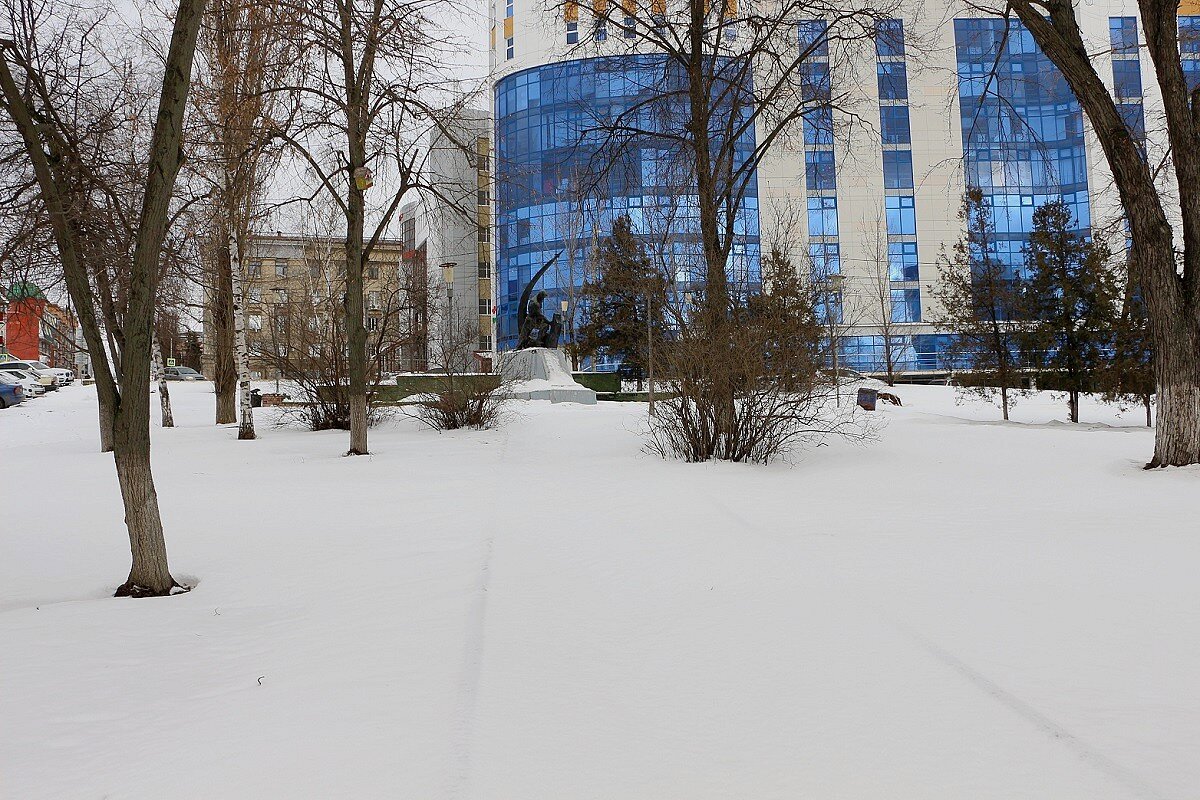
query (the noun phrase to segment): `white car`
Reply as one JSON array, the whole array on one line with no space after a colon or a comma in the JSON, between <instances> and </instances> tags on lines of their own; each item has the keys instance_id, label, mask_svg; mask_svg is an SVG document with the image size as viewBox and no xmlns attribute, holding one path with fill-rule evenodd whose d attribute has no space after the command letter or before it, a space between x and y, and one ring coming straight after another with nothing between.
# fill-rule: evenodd
<instances>
[{"instance_id":1,"label":"white car","mask_svg":"<svg viewBox=\"0 0 1200 800\"><path fill-rule=\"evenodd\" d=\"M39 379L30 373L22 371L0 371L0 382L22 386L24 393L27 398L31 398L43 395L46 390Z\"/></svg>"},{"instance_id":2,"label":"white car","mask_svg":"<svg viewBox=\"0 0 1200 800\"><path fill-rule=\"evenodd\" d=\"M54 378L57 385L62 386L70 384L74 379L74 371L66 369L49 367L40 361L14 360L0 363L0 369L5 368L18 367L40 375L49 375Z\"/></svg>"}]
</instances>

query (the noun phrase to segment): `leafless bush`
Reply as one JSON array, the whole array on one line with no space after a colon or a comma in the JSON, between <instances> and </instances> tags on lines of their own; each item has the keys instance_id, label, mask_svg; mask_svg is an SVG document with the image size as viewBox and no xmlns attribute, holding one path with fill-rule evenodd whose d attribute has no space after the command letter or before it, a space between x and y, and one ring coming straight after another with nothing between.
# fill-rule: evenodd
<instances>
[{"instance_id":1,"label":"leafless bush","mask_svg":"<svg viewBox=\"0 0 1200 800\"><path fill-rule=\"evenodd\" d=\"M498 427L504 422L504 413L509 397L507 383L501 376L472 372L477 339L478 321L471 314L447 310L438 315L431 355L434 370L446 376L444 388L420 397L410 415L436 430L453 430L462 428L489 429Z\"/></svg>"},{"instance_id":2,"label":"leafless bush","mask_svg":"<svg viewBox=\"0 0 1200 800\"><path fill-rule=\"evenodd\" d=\"M489 429L498 427L503 423L508 396L503 387L496 387L493 381L483 380L484 376L460 376L451 387L424 397L418 402L412 415L417 419L436 430L453 430L462 428Z\"/></svg>"},{"instance_id":3,"label":"leafless bush","mask_svg":"<svg viewBox=\"0 0 1200 800\"><path fill-rule=\"evenodd\" d=\"M748 297L715 331L707 326L683 324L677 340L667 347L662 364L672 395L658 401L649 421L649 449L661 456L695 462L714 459L766 463L799 446L817 444L833 435L863 440L870 430L852 406L841 410L835 403L835 388L821 374L820 327L816 320L810 294L796 277L787 261L776 253L764 261L764 273L771 285L771 293Z\"/></svg>"}]
</instances>

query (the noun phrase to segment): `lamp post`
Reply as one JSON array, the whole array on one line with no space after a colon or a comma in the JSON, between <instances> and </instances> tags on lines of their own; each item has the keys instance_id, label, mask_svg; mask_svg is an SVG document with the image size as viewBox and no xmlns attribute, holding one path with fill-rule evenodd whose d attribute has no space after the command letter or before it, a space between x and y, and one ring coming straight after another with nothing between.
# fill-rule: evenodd
<instances>
[{"instance_id":1,"label":"lamp post","mask_svg":"<svg viewBox=\"0 0 1200 800\"><path fill-rule=\"evenodd\" d=\"M825 311L826 319L830 329L831 356L835 394L835 406L840 407L840 382L838 348L836 329L837 322L834 315L834 309L832 303L833 298L841 293L844 283L844 277L840 274L832 274L827 276L826 283L827 289L825 305Z\"/></svg>"},{"instance_id":2,"label":"lamp post","mask_svg":"<svg viewBox=\"0 0 1200 800\"><path fill-rule=\"evenodd\" d=\"M453 315L454 275L457 262L446 262L441 264L442 276L447 289L448 302L446 328L446 339L444 349L444 368L449 376L451 371L450 362L452 358L453 342Z\"/></svg>"},{"instance_id":3,"label":"lamp post","mask_svg":"<svg viewBox=\"0 0 1200 800\"><path fill-rule=\"evenodd\" d=\"M648 400L648 411L650 415L654 414L655 405L654 388L654 361L651 304L651 295L653 287L654 273L648 271L645 295L647 346L647 378Z\"/></svg>"}]
</instances>

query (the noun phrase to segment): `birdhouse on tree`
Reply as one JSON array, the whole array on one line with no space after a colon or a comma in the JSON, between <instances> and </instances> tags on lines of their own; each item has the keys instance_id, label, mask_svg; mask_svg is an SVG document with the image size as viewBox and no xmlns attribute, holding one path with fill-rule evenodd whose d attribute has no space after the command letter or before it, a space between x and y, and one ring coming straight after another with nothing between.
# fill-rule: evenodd
<instances>
[{"instance_id":1,"label":"birdhouse on tree","mask_svg":"<svg viewBox=\"0 0 1200 800\"><path fill-rule=\"evenodd\" d=\"M373 175L371 171L368 167L363 166L355 169L353 175L356 186L360 191L364 191L370 188L373 184Z\"/></svg>"}]
</instances>

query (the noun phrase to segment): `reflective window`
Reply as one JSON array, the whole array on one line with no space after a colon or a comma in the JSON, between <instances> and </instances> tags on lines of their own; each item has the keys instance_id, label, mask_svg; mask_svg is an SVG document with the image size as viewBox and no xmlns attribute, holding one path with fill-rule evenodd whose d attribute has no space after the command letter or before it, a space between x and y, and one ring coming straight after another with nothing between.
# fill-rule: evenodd
<instances>
[{"instance_id":1,"label":"reflective window","mask_svg":"<svg viewBox=\"0 0 1200 800\"><path fill-rule=\"evenodd\" d=\"M919 279L918 259L916 242L890 242L888 246L889 264L889 278L893 281L915 281Z\"/></svg>"},{"instance_id":2,"label":"reflective window","mask_svg":"<svg viewBox=\"0 0 1200 800\"><path fill-rule=\"evenodd\" d=\"M837 201L836 197L809 197L807 201L808 215L808 228L809 236L838 236Z\"/></svg>"},{"instance_id":3,"label":"reflective window","mask_svg":"<svg viewBox=\"0 0 1200 800\"><path fill-rule=\"evenodd\" d=\"M883 168L885 189L913 189L912 152L907 150L901 151L883 151Z\"/></svg>"},{"instance_id":4,"label":"reflective window","mask_svg":"<svg viewBox=\"0 0 1200 800\"><path fill-rule=\"evenodd\" d=\"M914 204L914 198L910 196L886 196L885 201L885 207L887 234L894 236L911 236L916 234L916 218Z\"/></svg>"},{"instance_id":5,"label":"reflective window","mask_svg":"<svg viewBox=\"0 0 1200 800\"><path fill-rule=\"evenodd\" d=\"M815 150L805 152L806 172L806 189L811 190L832 190L836 188L836 182L834 158L833 152L829 150Z\"/></svg>"},{"instance_id":6,"label":"reflective window","mask_svg":"<svg viewBox=\"0 0 1200 800\"><path fill-rule=\"evenodd\" d=\"M879 57L901 57L905 55L903 25L902 20L896 19L885 19L877 21L876 28L876 52Z\"/></svg>"},{"instance_id":7,"label":"reflective window","mask_svg":"<svg viewBox=\"0 0 1200 800\"><path fill-rule=\"evenodd\" d=\"M879 62L877 66L879 98L883 100L902 100L908 98L906 66L903 62Z\"/></svg>"},{"instance_id":8,"label":"reflective window","mask_svg":"<svg viewBox=\"0 0 1200 800\"><path fill-rule=\"evenodd\" d=\"M891 310L892 322L903 323L917 322L921 321L919 290L909 288L905 289L891 289Z\"/></svg>"},{"instance_id":9,"label":"reflective window","mask_svg":"<svg viewBox=\"0 0 1200 800\"><path fill-rule=\"evenodd\" d=\"M883 144L911 144L911 138L909 108L905 105L898 106L880 106L881 134Z\"/></svg>"}]
</instances>

